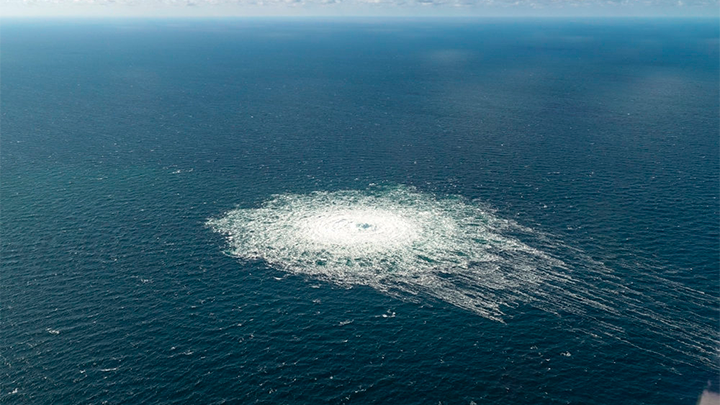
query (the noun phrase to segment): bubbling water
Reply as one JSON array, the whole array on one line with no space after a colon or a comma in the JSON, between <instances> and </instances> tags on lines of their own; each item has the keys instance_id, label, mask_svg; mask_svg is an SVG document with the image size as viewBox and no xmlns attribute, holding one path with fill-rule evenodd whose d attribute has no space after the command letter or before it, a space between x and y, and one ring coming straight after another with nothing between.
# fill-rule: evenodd
<instances>
[{"instance_id":1,"label":"bubbling water","mask_svg":"<svg viewBox=\"0 0 720 405\"><path fill-rule=\"evenodd\" d=\"M420 227L410 218L387 211L379 210L346 208L333 211L318 212L297 222L297 240L311 241L329 248L338 247L348 248L354 246L360 247L368 254L370 250L383 250L401 247L412 243L420 237Z\"/></svg>"},{"instance_id":2,"label":"bubbling water","mask_svg":"<svg viewBox=\"0 0 720 405\"><path fill-rule=\"evenodd\" d=\"M432 297L496 320L502 319L502 305L512 305L546 279L562 280L553 269L564 267L563 263L509 236L509 230L522 228L513 222L497 218L490 210L457 197L440 199L407 187L397 187L364 191L317 192L307 195L277 195L258 208L233 210L222 218L209 220L210 227L227 235L230 244L229 253L241 259L261 259L278 268L292 273L312 275L343 286L366 285L387 293Z\"/></svg>"},{"instance_id":3,"label":"bubbling water","mask_svg":"<svg viewBox=\"0 0 720 405\"><path fill-rule=\"evenodd\" d=\"M400 186L356 191L316 192L306 195L287 194L274 196L259 207L234 209L221 218L208 220L208 226L228 237L228 254L243 260L262 260L276 268L290 273L315 277L345 287L365 285L386 294L411 301L440 300L490 319L504 322L510 309L526 305L559 315L569 314L589 329L583 330L595 338L610 337L637 347L618 325L633 323L655 334L654 344L663 346L666 353L679 352L714 368L718 344L713 319L665 306L659 311L646 304L656 302L660 296L663 302L691 302L704 309L717 307L715 299L682 285L654 275L655 269L634 269L631 283L621 279L610 269L547 235L500 217L491 209L459 197L438 198L409 187ZM627 287L633 283L652 287L652 295ZM581 330L575 321L570 328Z\"/></svg>"}]
</instances>

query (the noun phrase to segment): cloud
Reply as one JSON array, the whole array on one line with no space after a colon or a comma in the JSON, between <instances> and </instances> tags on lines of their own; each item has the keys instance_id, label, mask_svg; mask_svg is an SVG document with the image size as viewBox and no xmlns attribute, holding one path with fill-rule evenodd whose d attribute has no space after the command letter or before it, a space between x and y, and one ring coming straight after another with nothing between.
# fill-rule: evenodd
<instances>
[{"instance_id":1,"label":"cloud","mask_svg":"<svg viewBox=\"0 0 720 405\"><path fill-rule=\"evenodd\" d=\"M626 13L637 14L657 14L671 16L677 15L678 11L691 12L696 11L698 15L717 15L720 10L720 0L0 0L0 4L6 12L20 10L40 12L44 10L62 10L66 13L74 11L90 10L102 14L103 9L124 10L154 10L160 13L164 11L190 15L214 10L220 13L235 11L240 15L260 10L275 10L277 14L283 14L281 10L296 10L323 11L331 14L335 11L345 15L366 12L382 14L400 14L417 12L480 15L487 14L528 15L538 14L545 15L586 15L590 16L598 14L622 15ZM191 10L186 12L180 10Z\"/></svg>"}]
</instances>

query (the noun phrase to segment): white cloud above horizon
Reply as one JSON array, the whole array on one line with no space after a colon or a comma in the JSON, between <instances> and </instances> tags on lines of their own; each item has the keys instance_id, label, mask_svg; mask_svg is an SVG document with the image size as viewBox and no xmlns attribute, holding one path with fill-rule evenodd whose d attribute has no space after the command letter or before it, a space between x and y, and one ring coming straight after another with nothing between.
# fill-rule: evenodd
<instances>
[{"instance_id":1,"label":"white cloud above horizon","mask_svg":"<svg viewBox=\"0 0 720 405\"><path fill-rule=\"evenodd\" d=\"M544 17L561 16L636 16L678 17L693 16L719 17L720 13L720 0L0 0L0 16L41 17L83 16L88 17L99 16L198 17L229 16L433 16L540 16Z\"/></svg>"}]
</instances>

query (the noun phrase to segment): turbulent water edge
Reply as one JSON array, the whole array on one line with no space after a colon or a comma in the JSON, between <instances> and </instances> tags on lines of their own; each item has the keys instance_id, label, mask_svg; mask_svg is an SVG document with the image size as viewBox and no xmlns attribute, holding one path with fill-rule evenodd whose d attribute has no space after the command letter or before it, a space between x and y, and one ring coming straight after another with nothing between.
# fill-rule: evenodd
<instances>
[{"instance_id":1,"label":"turbulent water edge","mask_svg":"<svg viewBox=\"0 0 720 405\"><path fill-rule=\"evenodd\" d=\"M208 222L209 227L227 236L228 254L243 260L262 260L283 271L316 277L343 286L363 285L402 299L416 300L438 299L492 320L501 321L512 315L508 310L526 304L553 313L570 313L588 318L593 326L587 333L619 339L645 350L643 343L629 340L613 318L629 317L642 324L671 350L713 364L718 346L710 328L671 307L656 312L645 305L651 298L626 286L624 281L602 265L540 232L500 217L490 208L457 196L441 198L403 186L329 192L320 191L305 195L289 194L276 195L257 208L238 208ZM658 292L708 301L701 293L672 283L666 280L645 275ZM572 254L572 264L557 258L566 256Z\"/></svg>"}]
</instances>

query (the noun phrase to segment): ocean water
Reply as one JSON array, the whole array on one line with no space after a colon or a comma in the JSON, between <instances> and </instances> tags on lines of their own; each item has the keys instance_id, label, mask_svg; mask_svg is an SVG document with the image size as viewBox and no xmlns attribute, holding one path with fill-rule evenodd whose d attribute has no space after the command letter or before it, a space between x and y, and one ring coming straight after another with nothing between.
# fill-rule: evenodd
<instances>
[{"instance_id":1,"label":"ocean water","mask_svg":"<svg viewBox=\"0 0 720 405\"><path fill-rule=\"evenodd\" d=\"M241 19L221 20L3 21L0 72L0 402L12 404L66 403L471 404L694 404L709 384L717 391L720 294L720 136L720 29L717 20L319 20Z\"/></svg>"}]
</instances>

